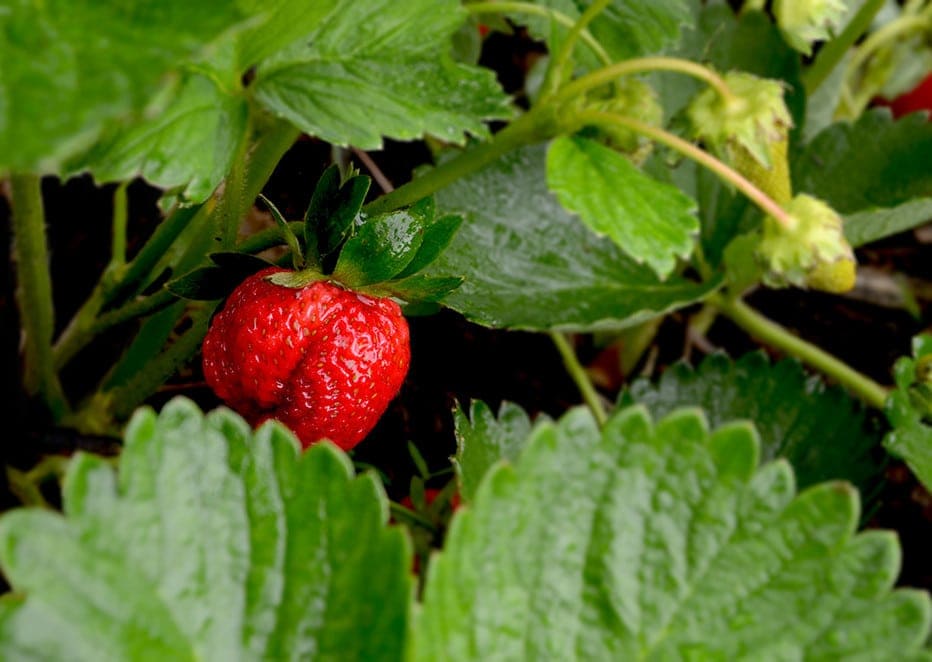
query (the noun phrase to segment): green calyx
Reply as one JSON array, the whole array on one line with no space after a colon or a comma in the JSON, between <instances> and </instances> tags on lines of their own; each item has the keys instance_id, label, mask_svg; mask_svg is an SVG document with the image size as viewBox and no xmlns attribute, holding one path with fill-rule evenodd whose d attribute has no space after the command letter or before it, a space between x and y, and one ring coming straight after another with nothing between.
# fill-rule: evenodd
<instances>
[{"instance_id":1,"label":"green calyx","mask_svg":"<svg viewBox=\"0 0 932 662\"><path fill-rule=\"evenodd\" d=\"M844 237L842 219L832 208L822 201L806 194L799 194L787 205L786 210L795 223L794 227L787 228L768 217L764 221L761 241L758 245L756 255L763 269L763 282L772 287L783 287L791 285L838 293L850 290L855 282L856 264L852 248Z\"/></svg>"},{"instance_id":2,"label":"green calyx","mask_svg":"<svg viewBox=\"0 0 932 662\"><path fill-rule=\"evenodd\" d=\"M732 71L722 76L733 96L727 99L712 88L705 89L694 98L687 109L687 116L693 128L694 137L703 140L713 151L726 156L733 161L738 150L744 150L760 164L766 168L771 168L771 144L785 140L793 121L783 98L784 87L780 82L762 78L743 72Z\"/></svg>"},{"instance_id":3,"label":"green calyx","mask_svg":"<svg viewBox=\"0 0 932 662\"><path fill-rule=\"evenodd\" d=\"M436 278L423 275L422 271L437 259L452 240L462 221L460 216L438 214L432 198L424 198L407 208L369 216L361 210L370 184L369 178L352 172L345 178L334 165L323 173L316 187L302 222L288 222L271 201L261 197L277 224L281 240L290 251L278 264L290 262L291 270L270 274L269 280L279 286L299 289L319 281L328 281L353 290L377 296L390 296L407 303L436 303L461 283L461 278ZM197 269L169 283L167 288L179 297L198 300L216 300L224 298L247 277L273 265L264 259L245 253L217 253L210 256L212 264Z\"/></svg>"},{"instance_id":4,"label":"green calyx","mask_svg":"<svg viewBox=\"0 0 932 662\"><path fill-rule=\"evenodd\" d=\"M774 0L773 11L778 25L785 39L790 46L806 55L811 55L813 42L831 38L830 32L838 26L847 8L844 0Z\"/></svg>"}]
</instances>

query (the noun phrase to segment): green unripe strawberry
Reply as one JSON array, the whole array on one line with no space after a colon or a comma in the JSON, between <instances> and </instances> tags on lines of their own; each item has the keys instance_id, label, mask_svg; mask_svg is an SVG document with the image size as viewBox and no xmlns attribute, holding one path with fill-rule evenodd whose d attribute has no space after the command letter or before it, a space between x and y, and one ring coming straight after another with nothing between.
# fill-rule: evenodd
<instances>
[{"instance_id":1,"label":"green unripe strawberry","mask_svg":"<svg viewBox=\"0 0 932 662\"><path fill-rule=\"evenodd\" d=\"M763 279L766 284L776 287L791 285L816 289L836 293L850 290L854 285L856 264L852 248L844 237L842 219L831 207L824 202L806 194L799 194L785 207L793 223L793 227L786 227L769 217L764 220L761 239L756 254L763 269Z\"/></svg>"}]
</instances>

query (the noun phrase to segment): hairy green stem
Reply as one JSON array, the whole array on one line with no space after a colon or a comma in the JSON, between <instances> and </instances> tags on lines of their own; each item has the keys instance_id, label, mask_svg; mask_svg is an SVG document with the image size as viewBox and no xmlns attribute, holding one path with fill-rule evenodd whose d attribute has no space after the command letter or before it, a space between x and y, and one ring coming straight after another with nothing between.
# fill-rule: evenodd
<instances>
[{"instance_id":1,"label":"hairy green stem","mask_svg":"<svg viewBox=\"0 0 932 662\"><path fill-rule=\"evenodd\" d=\"M24 368L23 383L28 394L40 396L56 421L67 413L68 407L55 369L52 351L52 339L54 331L54 313L48 251L45 230L45 216L39 175L13 175L10 179L12 225L17 286L16 295L23 337Z\"/></svg>"},{"instance_id":2,"label":"hairy green stem","mask_svg":"<svg viewBox=\"0 0 932 662\"><path fill-rule=\"evenodd\" d=\"M752 336L796 358L834 380L875 408L882 409L888 396L888 390L819 347L799 338L787 329L764 316L741 300L720 295L715 295L707 301Z\"/></svg>"},{"instance_id":3,"label":"hairy green stem","mask_svg":"<svg viewBox=\"0 0 932 662\"><path fill-rule=\"evenodd\" d=\"M867 0L841 33L822 47L813 63L805 72L802 77L806 93L809 97L820 87L854 44L869 28L875 16L884 5L886 0Z\"/></svg>"},{"instance_id":4,"label":"hairy green stem","mask_svg":"<svg viewBox=\"0 0 932 662\"><path fill-rule=\"evenodd\" d=\"M597 422L601 425L608 419L602 404L601 399L586 371L579 361L574 350L564 334L557 332L550 332L550 336L561 356L568 373L576 384L586 404L590 409Z\"/></svg>"},{"instance_id":5,"label":"hairy green stem","mask_svg":"<svg viewBox=\"0 0 932 662\"><path fill-rule=\"evenodd\" d=\"M472 173L512 150L532 143L542 141L554 135L552 129L553 123L546 120L543 112L531 110L494 135L492 139L467 150L449 161L440 165L421 176L378 198L364 207L366 213L372 215L386 213L407 206Z\"/></svg>"},{"instance_id":6,"label":"hairy green stem","mask_svg":"<svg viewBox=\"0 0 932 662\"><path fill-rule=\"evenodd\" d=\"M607 8L612 0L594 0L574 23L565 38L559 50L551 59L545 77L541 92L541 98L545 99L555 93L560 87L566 75L577 42L580 38L581 34L596 17Z\"/></svg>"},{"instance_id":7,"label":"hairy green stem","mask_svg":"<svg viewBox=\"0 0 932 662\"><path fill-rule=\"evenodd\" d=\"M124 182L117 186L113 198L112 242L110 268L114 269L123 266L126 262L128 211L127 189L129 182Z\"/></svg>"},{"instance_id":8,"label":"hairy green stem","mask_svg":"<svg viewBox=\"0 0 932 662\"><path fill-rule=\"evenodd\" d=\"M687 141L662 129L622 115L599 111L583 111L574 118L582 124L591 124L607 126L621 126L632 130L665 145L700 164L716 174L726 182L732 184L753 202L766 214L785 227L792 229L797 222L778 204L748 179L715 157Z\"/></svg>"},{"instance_id":9,"label":"hairy green stem","mask_svg":"<svg viewBox=\"0 0 932 662\"><path fill-rule=\"evenodd\" d=\"M557 10L548 7L527 2L504 2L476 2L466 3L465 8L471 13L477 14L496 13L519 13L544 17L571 29L577 23L573 18ZM604 64L609 65L613 62L611 57L605 50L601 43L597 41L588 29L583 29L578 36Z\"/></svg>"},{"instance_id":10,"label":"hairy green stem","mask_svg":"<svg viewBox=\"0 0 932 662\"><path fill-rule=\"evenodd\" d=\"M737 99L724 80L717 72L701 64L680 58L657 56L626 60L587 74L564 86L555 96L555 101L568 101L580 96L591 89L613 82L617 78L629 75L658 71L674 72L690 76L706 83L717 91L728 103Z\"/></svg>"}]
</instances>

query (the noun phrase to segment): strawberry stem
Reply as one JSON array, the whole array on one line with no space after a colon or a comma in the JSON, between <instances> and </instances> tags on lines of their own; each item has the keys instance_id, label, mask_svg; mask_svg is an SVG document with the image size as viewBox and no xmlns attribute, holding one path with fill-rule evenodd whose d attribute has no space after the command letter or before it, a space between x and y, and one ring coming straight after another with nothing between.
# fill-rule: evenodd
<instances>
[{"instance_id":1,"label":"strawberry stem","mask_svg":"<svg viewBox=\"0 0 932 662\"><path fill-rule=\"evenodd\" d=\"M68 406L55 369L52 350L52 339L54 328L54 313L48 251L45 232L45 216L39 175L23 174L10 177L10 201L12 214L13 248L17 284L16 297L23 331L24 383L27 393L41 398L57 422L68 412Z\"/></svg>"},{"instance_id":2,"label":"strawberry stem","mask_svg":"<svg viewBox=\"0 0 932 662\"><path fill-rule=\"evenodd\" d=\"M706 83L717 91L729 104L737 100L722 77L709 67L687 60L674 57L657 56L626 60L584 75L563 87L553 97L554 102L565 102L581 96L587 91L612 82L622 76L659 71L675 72L693 77Z\"/></svg>"},{"instance_id":3,"label":"strawberry stem","mask_svg":"<svg viewBox=\"0 0 932 662\"><path fill-rule=\"evenodd\" d=\"M573 25L564 40L559 51L551 59L545 77L541 92L541 98L547 98L558 90L567 74L575 46L582 33L595 18L610 5L611 0L595 0L586 9Z\"/></svg>"},{"instance_id":4,"label":"strawberry stem","mask_svg":"<svg viewBox=\"0 0 932 662\"><path fill-rule=\"evenodd\" d=\"M600 426L606 422L607 416L600 396L565 335L559 332L550 332L550 336L561 356L568 373L575 383L581 394L584 401L591 411L595 419Z\"/></svg>"}]
</instances>

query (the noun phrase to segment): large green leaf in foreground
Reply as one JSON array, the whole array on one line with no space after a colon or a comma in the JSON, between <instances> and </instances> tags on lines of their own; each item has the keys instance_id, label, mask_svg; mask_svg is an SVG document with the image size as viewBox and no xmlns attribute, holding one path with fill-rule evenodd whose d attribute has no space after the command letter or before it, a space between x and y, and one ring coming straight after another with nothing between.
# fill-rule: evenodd
<instances>
[{"instance_id":1,"label":"large green leaf in foreground","mask_svg":"<svg viewBox=\"0 0 932 662\"><path fill-rule=\"evenodd\" d=\"M272 659L401 660L412 587L409 575L410 552L401 530L386 528L387 504L380 486L372 476L353 477L347 457L330 445L316 446L301 457L295 440L279 426L264 426L254 437L243 420L224 409L205 417L187 400L175 400L157 417L149 410L139 411L130 424L118 478L104 460L82 454L74 460L65 481L65 517L41 510L17 510L0 518L0 562L18 597L6 596L0 607L0 658L47 660L241 660Z\"/></svg>"},{"instance_id":2,"label":"large green leaf in foreground","mask_svg":"<svg viewBox=\"0 0 932 662\"><path fill-rule=\"evenodd\" d=\"M545 149L539 146L513 152L472 176L466 177L438 192L435 199L442 210L462 214L466 220L451 244L427 272L434 276L463 276L466 281L443 301L472 320L488 326L533 329L588 330L626 326L702 299L717 286L716 282L701 284L674 277L661 281L649 267L637 264L608 238L597 236L563 208L546 186Z\"/></svg>"},{"instance_id":3,"label":"large green leaf in foreground","mask_svg":"<svg viewBox=\"0 0 932 662\"><path fill-rule=\"evenodd\" d=\"M841 389L828 387L817 377L807 375L798 361L788 360L771 363L765 354L756 351L733 361L722 354L711 355L695 368L681 362L667 370L655 384L645 379L636 380L622 397L622 404L642 403L658 418L686 405L702 407L712 425L717 426L738 419L752 420L760 434L764 462L781 456L792 463L799 486L805 487L830 479L846 479L860 488L863 494L873 495L881 477L883 453L880 449L881 431L869 421L865 409Z\"/></svg>"},{"instance_id":4,"label":"large green leaf in foreground","mask_svg":"<svg viewBox=\"0 0 932 662\"><path fill-rule=\"evenodd\" d=\"M653 425L641 406L615 413L600 434L587 411L577 408L555 424L539 425L516 464L500 464L487 475L469 509L454 517L445 550L433 559L415 633L415 660L847 659L900 660L917 656L930 627L930 600L925 592L891 589L899 567L899 549L893 534L877 531L854 535L859 509L856 490L844 482L825 483L796 495L792 470L784 460L758 468L759 442L750 424L730 424L710 434L699 410L681 410Z\"/></svg>"}]
</instances>

